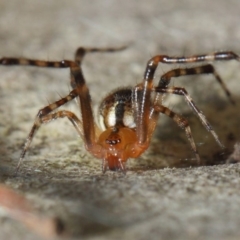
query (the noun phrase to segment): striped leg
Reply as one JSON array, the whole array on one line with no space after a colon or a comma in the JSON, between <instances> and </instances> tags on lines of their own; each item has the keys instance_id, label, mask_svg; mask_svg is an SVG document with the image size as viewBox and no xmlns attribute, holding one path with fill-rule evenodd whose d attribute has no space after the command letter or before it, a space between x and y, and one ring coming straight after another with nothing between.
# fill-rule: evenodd
<instances>
[{"instance_id":1,"label":"striped leg","mask_svg":"<svg viewBox=\"0 0 240 240\"><path fill-rule=\"evenodd\" d=\"M64 117L63 115L64 113L68 114L68 111L60 111L56 113L50 113L66 103L70 101L78 96L78 94L76 90L72 90L69 95L39 110L33 125L29 134L27 138L23 149L21 153L19 161L17 166L16 171L17 172L23 159L24 159L26 153L33 139L33 138L40 127L42 123L46 123L50 121L60 117L60 116ZM72 113L72 114L65 115L70 118L71 121L77 130L79 134L79 135L83 137L82 126L82 124L80 120L78 120L76 116Z\"/></svg>"},{"instance_id":2,"label":"striped leg","mask_svg":"<svg viewBox=\"0 0 240 240\"><path fill-rule=\"evenodd\" d=\"M70 68L71 84L72 88L76 90L80 99L80 105L82 117L83 124L84 142L85 140L87 150L91 151L95 143L95 138L94 119L91 106L91 98L87 87L85 81L81 68L79 65L86 53L91 52L110 52L122 50L126 47L122 47L120 48L85 48L87 49L82 48L78 48L76 52L75 57L76 61L63 60L61 61L46 61L29 59L21 58L10 58L4 57L0 59L0 65L10 66L15 65L20 65L41 67L62 68Z\"/></svg>"},{"instance_id":3,"label":"striped leg","mask_svg":"<svg viewBox=\"0 0 240 240\"><path fill-rule=\"evenodd\" d=\"M79 65L81 65L82 61L86 54L91 53L97 53L97 52L101 53L114 52L123 50L127 48L127 46L121 46L123 47L109 48L88 48L80 47L76 50L75 55L75 63ZM72 88L75 88L76 86L76 84L72 78L71 80L71 84Z\"/></svg>"},{"instance_id":4,"label":"striped leg","mask_svg":"<svg viewBox=\"0 0 240 240\"><path fill-rule=\"evenodd\" d=\"M80 65L86 53L93 52L110 52L122 50L126 48L127 47L122 47L118 48L78 48L75 55L75 65L70 67L71 75L71 84L72 88L76 88L77 91L80 99L80 108L82 117L83 129L83 133L85 145L86 149L94 155L96 155L98 151L98 147L96 144L95 126L94 122L94 118L91 105L91 99L90 94L83 75Z\"/></svg>"},{"instance_id":5,"label":"striped leg","mask_svg":"<svg viewBox=\"0 0 240 240\"><path fill-rule=\"evenodd\" d=\"M224 148L224 145L220 142L219 138L216 133L213 129L209 122L207 120L205 116L201 110L199 109L198 108L190 96L184 88L177 87L167 88L169 87L163 88L156 87L155 90L156 92L161 93L167 93L179 95L184 96L187 102L192 109L197 115L200 119L205 128L212 134L215 140L221 148Z\"/></svg>"},{"instance_id":6,"label":"striped leg","mask_svg":"<svg viewBox=\"0 0 240 240\"><path fill-rule=\"evenodd\" d=\"M83 124L83 128L85 139L86 145L90 147L95 140L94 122L92 110L91 105L91 100L88 89L86 85L85 80L81 68L78 64L73 61L64 60L60 61L48 61L36 60L20 58L5 58L5 57L0 59L0 64L5 66L16 65L21 65L41 67L62 68L70 68L71 80L71 84L74 89L76 88L76 92L80 99L80 104L83 122L87 121Z\"/></svg>"},{"instance_id":7,"label":"striped leg","mask_svg":"<svg viewBox=\"0 0 240 240\"><path fill-rule=\"evenodd\" d=\"M228 51L226 52L217 52L212 54L198 55L191 56L187 57L170 57L166 55L159 55L155 56L148 61L144 76L145 79L152 79L154 75L156 69L159 63L172 64L182 64L200 62L214 61L231 60L235 60L240 61L240 57L236 54L234 52Z\"/></svg>"},{"instance_id":8,"label":"striped leg","mask_svg":"<svg viewBox=\"0 0 240 240\"><path fill-rule=\"evenodd\" d=\"M125 50L128 47L126 46L120 46L122 47L114 48L86 48L80 47L76 50L75 55L75 61L79 63L79 65L82 61L85 55L89 53L94 53L98 52L102 53L107 52L113 52Z\"/></svg>"},{"instance_id":9,"label":"striped leg","mask_svg":"<svg viewBox=\"0 0 240 240\"><path fill-rule=\"evenodd\" d=\"M82 61L84 57L87 53L91 53L102 52L100 53L109 52L114 52L123 50L127 48L127 46L121 46L123 47L109 48L87 48L79 47L76 51L75 56L75 60L73 61L66 60L58 61L49 61L32 59L22 58L4 57L0 58L0 65L9 66L17 65L32 66L40 67L55 68L69 68L77 63L82 63Z\"/></svg>"},{"instance_id":10,"label":"striped leg","mask_svg":"<svg viewBox=\"0 0 240 240\"><path fill-rule=\"evenodd\" d=\"M102 52L100 53L109 52L114 52L123 50L127 48L127 46L121 46L123 47L109 48L87 48L79 47L76 51L75 56L75 60L73 61L66 60L58 61L48 61L32 59L20 58L4 57L0 58L0 65L9 66L17 65L32 66L38 67L57 68L69 68L71 69L81 64L84 57L87 53L91 53ZM73 78L71 78L71 84L72 88L76 88L76 84Z\"/></svg>"},{"instance_id":11,"label":"striped leg","mask_svg":"<svg viewBox=\"0 0 240 240\"><path fill-rule=\"evenodd\" d=\"M200 66L188 68L177 68L170 71L161 76L160 80L158 84L158 87L163 87L163 88L168 86L170 82L172 77L177 77L189 75L208 74L212 74L216 77L215 78L219 83L232 104L235 104L235 102L231 97L230 91L227 88L226 84L223 82L221 78L215 70L213 66L211 64L207 64L207 65Z\"/></svg>"},{"instance_id":12,"label":"striped leg","mask_svg":"<svg viewBox=\"0 0 240 240\"><path fill-rule=\"evenodd\" d=\"M78 118L75 114L70 111L65 110L61 110L61 111L56 112L48 114L49 115L43 116L41 117L39 123L40 121L40 125L43 124L48 123L53 120L55 120L59 118L62 118L67 117L73 125L81 138L83 139L82 121L79 119ZM40 127L39 125L38 129Z\"/></svg>"},{"instance_id":13,"label":"striped leg","mask_svg":"<svg viewBox=\"0 0 240 240\"><path fill-rule=\"evenodd\" d=\"M196 157L198 164L200 164L200 159L195 142L192 136L191 130L187 120L181 116L180 116L169 109L168 108L161 105L156 105L155 107L154 105L154 110L159 113L159 112L164 114L173 119L173 121L175 121L180 128L184 129L187 137L190 143L191 148L193 151Z\"/></svg>"},{"instance_id":14,"label":"striped leg","mask_svg":"<svg viewBox=\"0 0 240 240\"><path fill-rule=\"evenodd\" d=\"M215 52L217 53L202 55L198 55L187 57L170 57L166 55L159 55L155 56L148 61L146 69L144 75L143 83L137 86L134 91L133 98L139 102L136 108L138 113L136 117L137 127L136 129L138 140L139 145L144 145L148 140L148 131L149 133L148 124L148 120L149 116L151 117L152 113L150 112L151 92L153 85L153 80L156 69L159 63L174 64L178 63L180 64L184 63L203 62L211 61L230 60L234 59L240 61L240 57L233 52ZM201 119L204 119L203 124L209 129L220 146L222 146L215 133L209 126L211 126L207 122L203 116L200 110L198 114ZM158 102L158 96L155 97L154 103ZM196 111L195 104L192 108ZM157 89L160 90L161 88Z\"/></svg>"},{"instance_id":15,"label":"striped leg","mask_svg":"<svg viewBox=\"0 0 240 240\"><path fill-rule=\"evenodd\" d=\"M20 159L18 164L18 168L31 142L34 135L38 129L40 125L40 119L67 102L74 98L79 97L80 101L80 109L82 117L82 129L83 129L81 134L85 143L86 149L95 155L99 152L99 148L96 144L95 127L93 114L91 104L91 99L88 88L85 81L80 64L81 64L82 60L86 53L91 52L110 52L123 50L125 47L119 48L82 48L78 48L75 55L75 61L64 60L60 61L46 61L30 59L20 58L10 58L6 57L0 58L0 65L8 66L19 65L54 68L69 68L71 77L71 85L74 90L66 97L40 110L33 126L25 144L25 146L21 154Z\"/></svg>"}]
</instances>

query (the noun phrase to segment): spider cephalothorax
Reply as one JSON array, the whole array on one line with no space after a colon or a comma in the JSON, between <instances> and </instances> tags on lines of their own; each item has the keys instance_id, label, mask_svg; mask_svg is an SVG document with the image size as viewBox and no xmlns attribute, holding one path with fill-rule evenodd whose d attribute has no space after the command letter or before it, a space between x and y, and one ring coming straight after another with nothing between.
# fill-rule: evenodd
<instances>
[{"instance_id":1,"label":"spider cephalothorax","mask_svg":"<svg viewBox=\"0 0 240 240\"><path fill-rule=\"evenodd\" d=\"M147 148L140 148L136 146L137 139L136 130L135 113L132 99L134 93L132 88L122 88L114 91L110 94L104 98L99 108L99 124L103 132L99 135L98 142L102 148L101 152L103 161L103 172L108 168L111 170L121 170L125 169L125 163L128 158L133 158L139 156Z\"/></svg>"},{"instance_id":2,"label":"spider cephalothorax","mask_svg":"<svg viewBox=\"0 0 240 240\"><path fill-rule=\"evenodd\" d=\"M159 63L171 64L176 63L180 64L187 63L226 60L240 60L239 56L232 52L217 52L212 54L189 56L191 57L171 57L164 55L156 55L148 61L142 81L134 87L119 89L106 96L100 105L99 112L99 123L100 127L95 123L92 110L90 94L83 75L81 67L82 61L87 52L111 52L125 49L125 46L120 48L78 48L76 52L74 61L67 60L57 61L45 61L20 58L14 58L4 57L0 59L0 65L24 65L42 67L65 68L69 68L71 76L71 85L73 89L67 96L39 110L35 121L29 134L19 160L18 168L27 151L34 136L41 125L54 119L67 117L72 123L78 133L82 138L88 151L97 158L102 159L103 165L103 171L109 170L124 170L127 159L139 157L148 147L160 113L167 115L175 121L185 132L198 163L200 160L195 143L192 136L190 128L186 119L162 105L162 94L175 94L184 96L188 104L197 115L206 129L211 133L220 147L224 147L204 115L198 108L185 89L180 87L168 87L172 77L177 77L186 75L207 74L213 74L229 98L232 103L234 103L226 86L211 64L207 64L200 66L185 68L178 68L171 70L160 77L159 83L154 86L153 82L155 71ZM79 98L82 119L81 120L72 112L63 110L55 111L61 106L75 98Z\"/></svg>"}]
</instances>

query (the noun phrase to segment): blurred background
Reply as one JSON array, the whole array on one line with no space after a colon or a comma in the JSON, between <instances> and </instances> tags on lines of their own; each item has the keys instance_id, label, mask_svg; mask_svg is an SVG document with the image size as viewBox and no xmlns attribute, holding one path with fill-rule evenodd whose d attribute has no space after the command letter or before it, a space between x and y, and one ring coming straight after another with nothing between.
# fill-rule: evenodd
<instances>
[{"instance_id":1,"label":"blurred background","mask_svg":"<svg viewBox=\"0 0 240 240\"><path fill-rule=\"evenodd\" d=\"M0 142L1 178L3 182L29 196L39 209L47 209L54 214L61 215L71 227L70 233L90 239L98 234L94 229L103 223L92 215L85 223L86 214L81 212L74 218L72 212L58 210L63 207L77 209L86 203L111 215L104 224L109 228L99 233L104 239L121 236L122 227L130 226L125 233L126 239L146 237L151 228L148 224L144 225L149 219L145 212L162 212L159 219L150 218L154 226L161 224L151 239L176 239L180 236L184 239L211 239L222 236L236 236L239 232L237 225L240 221L235 212L234 207L229 210L228 219L232 224L232 231L222 222L217 222L218 214L214 211L220 207L208 202L206 192L198 193L204 207L212 211L212 215L205 217L212 223L206 226L202 209L195 212L195 227L190 228L192 213L195 208L194 201L187 193L183 197L180 193L181 186L185 186L186 193L189 182L197 180L195 173L187 174L180 167L195 166L195 159L192 153L184 132L176 126L172 120L162 116L148 152L136 160L129 160L127 177L117 173L101 174L101 161L94 159L87 153L80 138L67 120L59 120L41 128L34 140L17 178L10 175L17 164L21 149L39 109L69 93L69 70L59 69L40 69L28 67L0 67ZM142 80L147 61L154 55L161 54L180 56L209 53L222 50L230 50L240 53L240 13L240 2L236 0L201 1L180 0L176 1L152 0L147 1L141 0L118 1L114 0L89 1L77 0L21 1L0 1L0 56L25 57L36 59L51 60L73 59L74 53L78 46L95 47L109 47L129 45L128 49L119 53L103 54L91 54L86 57L83 67L87 83L91 92L93 106L96 112L99 103L103 97L113 89L124 86L134 86ZM188 119L202 159L202 165L216 165L225 162L227 156L233 149L234 144L239 140L240 130L239 96L240 84L239 62L232 61L213 64L231 92L237 104L233 107L226 97L213 76L195 76L173 79L171 86L178 86L186 89L206 116L227 148L223 153L212 137L203 127L182 97L168 96L164 97L164 105ZM17 230L12 233L10 226L12 222L8 220L3 224L2 237L8 235L17 238L19 233L24 237L31 236L15 223ZM155 77L156 83L163 73L181 65L169 66L160 64ZM65 107L79 115L78 105L74 102ZM199 174L206 174L207 169L197 168ZM79 217L84 224L79 230ZM158 184L150 190L148 186L153 183ZM175 183L179 192L171 188ZM174 204L178 205L175 211L171 210ZM183 209L187 213L183 217L183 212L176 210ZM186 180L180 176L187 176L192 180ZM83 194L80 189L85 189L88 193ZM111 219L119 219L111 225ZM44 196L45 200L39 200L39 196ZM222 214L229 209L223 207ZM200 187L197 182L193 188ZM135 225L134 220L142 222ZM182 199L182 203L173 200ZM139 211L139 215L130 215ZM160 204L162 198L165 205ZM73 207L69 202L75 203Z\"/></svg>"}]
</instances>

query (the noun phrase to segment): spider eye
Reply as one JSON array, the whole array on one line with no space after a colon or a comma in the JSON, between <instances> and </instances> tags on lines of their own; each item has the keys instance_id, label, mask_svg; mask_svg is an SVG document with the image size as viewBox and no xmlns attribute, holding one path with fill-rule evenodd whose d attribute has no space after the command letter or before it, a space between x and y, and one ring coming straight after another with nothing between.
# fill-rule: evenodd
<instances>
[{"instance_id":1,"label":"spider eye","mask_svg":"<svg viewBox=\"0 0 240 240\"><path fill-rule=\"evenodd\" d=\"M103 132L102 133L99 138L98 141L98 142L101 146L107 150L121 151L126 149L126 147L130 144L134 144L136 141L136 135L135 131L128 128L122 127L117 130L114 128L109 128Z\"/></svg>"},{"instance_id":2,"label":"spider eye","mask_svg":"<svg viewBox=\"0 0 240 240\"><path fill-rule=\"evenodd\" d=\"M122 143L122 138L124 137L120 135L118 129L114 128L112 128L103 132L100 136L99 141L104 148L107 149L120 149L124 148L121 143Z\"/></svg>"},{"instance_id":3,"label":"spider eye","mask_svg":"<svg viewBox=\"0 0 240 240\"><path fill-rule=\"evenodd\" d=\"M119 143L121 143L121 139L119 138L117 139L106 139L106 143L110 145L115 145Z\"/></svg>"}]
</instances>

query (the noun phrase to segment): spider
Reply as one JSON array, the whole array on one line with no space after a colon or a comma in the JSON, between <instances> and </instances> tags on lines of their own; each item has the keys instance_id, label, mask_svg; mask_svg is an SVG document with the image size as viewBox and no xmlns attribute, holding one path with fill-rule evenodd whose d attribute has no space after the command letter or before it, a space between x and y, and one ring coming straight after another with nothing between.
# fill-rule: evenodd
<instances>
[{"instance_id":1,"label":"spider","mask_svg":"<svg viewBox=\"0 0 240 240\"><path fill-rule=\"evenodd\" d=\"M81 67L83 59L86 54L96 52L113 52L125 49L125 46L118 48L85 48L81 47L77 49L74 61L67 60L57 61L47 61L18 58L4 57L0 59L0 64L5 66L18 65L23 65L40 67L61 68L70 68L70 81L72 89L68 95L44 107L38 111L36 118L21 153L17 168L17 172L34 136L42 124L44 124L59 118L68 118L78 133L84 141L86 150L97 158L102 159L102 171L104 172L108 169L113 171L118 170L125 172L126 166L126 161L130 158L137 158L148 148L160 113L164 114L173 119L176 124L185 131L188 140L198 163L201 161L187 120L168 108L162 105L162 96L165 94L174 94L184 96L188 104L197 115L204 127L210 132L217 143L222 149L224 146L202 112L196 105L185 89L181 87L169 87L169 83L173 77L178 77L188 75L209 74L213 74L225 92L230 101L234 104L229 91L224 83L211 64L204 65L186 68L177 68L169 71L162 75L156 87L153 83L155 71L159 63L172 64L183 64L197 62L203 62L234 59L239 61L240 57L232 51L219 52L203 55L197 55L185 57L172 57L165 55L157 55L153 57L148 61L143 78L143 81L134 87L120 88L114 91L105 97L101 103L99 109L99 126L95 123L92 110L90 94L83 75ZM81 120L72 112L65 110L55 111L61 106L75 98L79 99L80 104Z\"/></svg>"}]
</instances>

